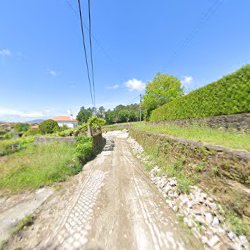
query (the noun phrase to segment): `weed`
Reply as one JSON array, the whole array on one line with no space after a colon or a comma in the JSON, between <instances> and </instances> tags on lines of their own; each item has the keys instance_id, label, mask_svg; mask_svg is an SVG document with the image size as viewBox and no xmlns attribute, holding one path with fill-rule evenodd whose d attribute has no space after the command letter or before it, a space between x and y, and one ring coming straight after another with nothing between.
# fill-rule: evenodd
<instances>
[{"instance_id":1,"label":"weed","mask_svg":"<svg viewBox=\"0 0 250 250\"><path fill-rule=\"evenodd\" d=\"M248 228L249 226L234 212L227 210L225 214L225 217L226 221L229 225L232 231L233 231L238 235L244 235L248 232L249 228Z\"/></svg>"},{"instance_id":2,"label":"weed","mask_svg":"<svg viewBox=\"0 0 250 250\"><path fill-rule=\"evenodd\" d=\"M19 222L12 231L12 234L17 234L25 227L27 227L33 225L35 217L30 215L26 216L20 221Z\"/></svg>"},{"instance_id":3,"label":"weed","mask_svg":"<svg viewBox=\"0 0 250 250\"><path fill-rule=\"evenodd\" d=\"M199 173L203 172L205 168L205 164L203 163L197 163L199 164L194 164L192 167L192 168L195 172Z\"/></svg>"}]
</instances>

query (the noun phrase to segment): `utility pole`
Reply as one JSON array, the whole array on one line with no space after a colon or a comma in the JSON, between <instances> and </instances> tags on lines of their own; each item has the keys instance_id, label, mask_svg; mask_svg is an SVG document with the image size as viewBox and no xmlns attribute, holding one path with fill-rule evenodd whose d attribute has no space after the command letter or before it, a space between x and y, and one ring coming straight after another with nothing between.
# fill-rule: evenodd
<instances>
[{"instance_id":1,"label":"utility pole","mask_svg":"<svg viewBox=\"0 0 250 250\"><path fill-rule=\"evenodd\" d=\"M141 125L142 117L142 112L141 99L141 93L140 96L140 123Z\"/></svg>"}]
</instances>

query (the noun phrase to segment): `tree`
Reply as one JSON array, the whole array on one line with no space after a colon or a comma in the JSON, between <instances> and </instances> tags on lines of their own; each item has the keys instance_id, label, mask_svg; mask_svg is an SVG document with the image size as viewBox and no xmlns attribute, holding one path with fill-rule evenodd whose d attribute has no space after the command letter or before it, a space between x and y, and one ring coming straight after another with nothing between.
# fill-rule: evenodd
<instances>
[{"instance_id":1,"label":"tree","mask_svg":"<svg viewBox=\"0 0 250 250\"><path fill-rule=\"evenodd\" d=\"M30 126L28 123L17 123L15 126L15 128L16 132L20 133L21 132L25 132L29 130Z\"/></svg>"},{"instance_id":2,"label":"tree","mask_svg":"<svg viewBox=\"0 0 250 250\"><path fill-rule=\"evenodd\" d=\"M58 131L59 130L59 126L57 122L53 120L49 119L50 120L46 120L42 122L39 126L39 128L42 134L51 134Z\"/></svg>"},{"instance_id":3,"label":"tree","mask_svg":"<svg viewBox=\"0 0 250 250\"><path fill-rule=\"evenodd\" d=\"M85 123L87 122L90 117L92 117L94 111L93 108L89 108L85 109L84 106L82 107L81 108L76 118L79 122L80 124Z\"/></svg>"},{"instance_id":4,"label":"tree","mask_svg":"<svg viewBox=\"0 0 250 250\"><path fill-rule=\"evenodd\" d=\"M97 115L97 117L101 118L105 118L105 108L103 106L99 107L99 108L96 115Z\"/></svg>"},{"instance_id":5,"label":"tree","mask_svg":"<svg viewBox=\"0 0 250 250\"><path fill-rule=\"evenodd\" d=\"M145 109L145 113L147 120L149 117L151 112L155 109L163 105L164 104L169 102L178 97L182 96L184 92L180 80L175 77L171 75L163 74L158 73L154 78L153 81L148 83L146 87L146 91L144 97L143 95L143 100L142 105Z\"/></svg>"}]
</instances>

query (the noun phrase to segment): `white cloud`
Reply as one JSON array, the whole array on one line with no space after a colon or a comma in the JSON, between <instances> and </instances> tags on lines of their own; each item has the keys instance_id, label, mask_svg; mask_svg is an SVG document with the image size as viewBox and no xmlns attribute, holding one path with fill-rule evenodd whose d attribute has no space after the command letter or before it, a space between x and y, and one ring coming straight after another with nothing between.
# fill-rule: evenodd
<instances>
[{"instance_id":1,"label":"white cloud","mask_svg":"<svg viewBox=\"0 0 250 250\"><path fill-rule=\"evenodd\" d=\"M42 118L47 116L48 114L45 112L38 111L26 112L13 109L5 108L0 107L0 117L8 117L24 119L27 118Z\"/></svg>"},{"instance_id":2,"label":"white cloud","mask_svg":"<svg viewBox=\"0 0 250 250\"><path fill-rule=\"evenodd\" d=\"M57 72L53 70L49 70L49 74L54 77L58 75L58 73Z\"/></svg>"},{"instance_id":3,"label":"white cloud","mask_svg":"<svg viewBox=\"0 0 250 250\"><path fill-rule=\"evenodd\" d=\"M181 84L184 85L182 86L189 85L193 82L193 77L191 76L184 76L185 77L181 80Z\"/></svg>"},{"instance_id":4,"label":"white cloud","mask_svg":"<svg viewBox=\"0 0 250 250\"><path fill-rule=\"evenodd\" d=\"M131 79L132 80L128 80L126 83L125 81L125 85L129 90L130 91L143 91L145 88L146 84L143 82L139 80L135 79Z\"/></svg>"},{"instance_id":5,"label":"white cloud","mask_svg":"<svg viewBox=\"0 0 250 250\"><path fill-rule=\"evenodd\" d=\"M115 85L109 86L108 85L107 89L118 89L120 86L117 84L113 84Z\"/></svg>"},{"instance_id":6,"label":"white cloud","mask_svg":"<svg viewBox=\"0 0 250 250\"><path fill-rule=\"evenodd\" d=\"M3 49L1 50L0 51L0 56L10 56L11 55L11 51L8 49Z\"/></svg>"}]
</instances>

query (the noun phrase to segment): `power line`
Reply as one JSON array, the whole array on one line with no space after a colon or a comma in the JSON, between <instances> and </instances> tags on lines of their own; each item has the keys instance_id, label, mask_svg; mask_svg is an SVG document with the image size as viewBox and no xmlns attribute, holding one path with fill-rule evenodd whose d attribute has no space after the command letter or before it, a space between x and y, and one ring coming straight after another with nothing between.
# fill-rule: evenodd
<instances>
[{"instance_id":1,"label":"power line","mask_svg":"<svg viewBox=\"0 0 250 250\"><path fill-rule=\"evenodd\" d=\"M182 42L178 48L172 53L172 55L169 60L169 63L172 63L179 52L187 47L191 42L197 33L199 33L202 27L215 13L222 4L224 0L215 0L211 6L208 9L202 16L199 22L192 30Z\"/></svg>"},{"instance_id":2,"label":"power line","mask_svg":"<svg viewBox=\"0 0 250 250\"><path fill-rule=\"evenodd\" d=\"M111 61L113 61L113 59L108 53L105 48L104 48L100 42L93 33L92 31L91 33L91 37L95 43L100 49L107 58ZM77 12L69 0L65 0L68 6L76 17L78 18L78 14ZM89 29L83 22L84 27L88 32L89 30Z\"/></svg>"},{"instance_id":3,"label":"power line","mask_svg":"<svg viewBox=\"0 0 250 250\"><path fill-rule=\"evenodd\" d=\"M94 106L94 101L93 97L92 86L90 78L89 66L88 62L86 46L85 41L84 30L83 25L83 21L81 7L81 0L78 0L79 15L80 19L81 31L82 36L82 40L84 51L86 67L87 67L87 72L89 84L91 98L93 106Z\"/></svg>"},{"instance_id":4,"label":"power line","mask_svg":"<svg viewBox=\"0 0 250 250\"><path fill-rule=\"evenodd\" d=\"M91 13L91 2L92 1L88 0L88 9L89 25L89 34L90 50L91 64L92 78L93 90L94 104L94 108L95 106L95 85L94 68L93 57L92 40L92 30Z\"/></svg>"}]
</instances>

